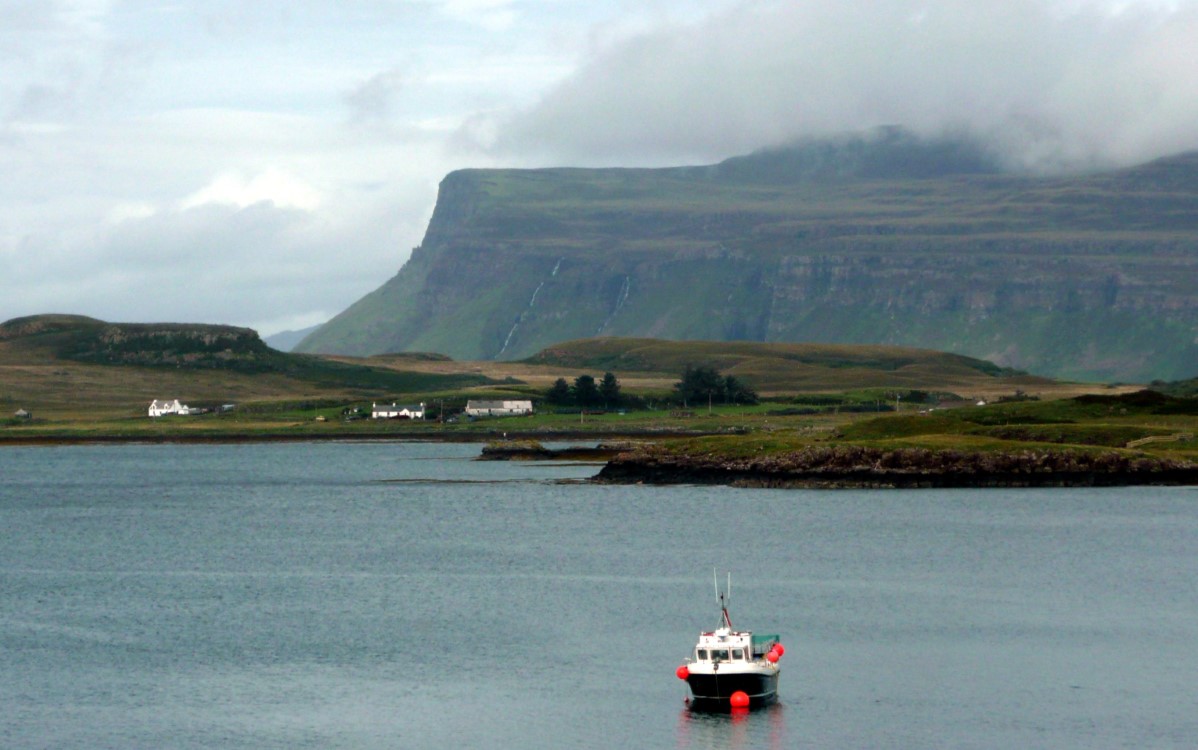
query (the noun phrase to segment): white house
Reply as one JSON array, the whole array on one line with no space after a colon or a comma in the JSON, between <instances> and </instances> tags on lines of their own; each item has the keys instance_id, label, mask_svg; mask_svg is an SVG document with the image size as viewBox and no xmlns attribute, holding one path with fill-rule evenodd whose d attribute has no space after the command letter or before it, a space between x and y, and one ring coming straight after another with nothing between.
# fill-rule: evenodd
<instances>
[{"instance_id":1,"label":"white house","mask_svg":"<svg viewBox=\"0 0 1198 750\"><path fill-rule=\"evenodd\" d=\"M183 404L177 399L169 401L163 400L153 400L149 407L148 412L149 417L157 417L169 414L187 415L191 413L191 409L186 405Z\"/></svg>"},{"instance_id":2,"label":"white house","mask_svg":"<svg viewBox=\"0 0 1198 750\"><path fill-rule=\"evenodd\" d=\"M415 405L398 405L394 403L389 405L373 403L371 416L375 419L425 419L425 405L423 402Z\"/></svg>"},{"instance_id":3,"label":"white house","mask_svg":"<svg viewBox=\"0 0 1198 750\"><path fill-rule=\"evenodd\" d=\"M507 416L533 414L533 408L531 400L469 400L465 409L465 414L470 417L489 416Z\"/></svg>"}]
</instances>

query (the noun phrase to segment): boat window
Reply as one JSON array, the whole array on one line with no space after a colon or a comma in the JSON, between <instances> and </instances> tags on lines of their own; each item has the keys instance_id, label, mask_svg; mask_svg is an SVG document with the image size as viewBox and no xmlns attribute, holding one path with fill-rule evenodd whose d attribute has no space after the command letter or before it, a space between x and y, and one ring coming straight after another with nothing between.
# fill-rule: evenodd
<instances>
[{"instance_id":1,"label":"boat window","mask_svg":"<svg viewBox=\"0 0 1198 750\"><path fill-rule=\"evenodd\" d=\"M735 660L743 660L743 653L742 649L734 649L732 652L732 658Z\"/></svg>"},{"instance_id":2,"label":"boat window","mask_svg":"<svg viewBox=\"0 0 1198 750\"><path fill-rule=\"evenodd\" d=\"M727 649L719 649L717 650L712 650L712 657L713 661L729 661L729 653Z\"/></svg>"},{"instance_id":3,"label":"boat window","mask_svg":"<svg viewBox=\"0 0 1198 750\"><path fill-rule=\"evenodd\" d=\"M706 649L697 649L697 659L701 661L707 660L707 653Z\"/></svg>"}]
</instances>

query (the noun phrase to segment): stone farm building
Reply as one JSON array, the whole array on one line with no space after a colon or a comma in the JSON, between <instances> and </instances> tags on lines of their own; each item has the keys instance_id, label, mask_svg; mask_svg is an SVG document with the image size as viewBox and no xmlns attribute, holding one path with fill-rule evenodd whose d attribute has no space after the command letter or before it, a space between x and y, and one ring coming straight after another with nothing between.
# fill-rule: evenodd
<instances>
[{"instance_id":1,"label":"stone farm building","mask_svg":"<svg viewBox=\"0 0 1198 750\"><path fill-rule=\"evenodd\" d=\"M465 409L465 414L470 417L491 416L503 416L524 415L533 413L533 406L531 400L469 400Z\"/></svg>"}]
</instances>

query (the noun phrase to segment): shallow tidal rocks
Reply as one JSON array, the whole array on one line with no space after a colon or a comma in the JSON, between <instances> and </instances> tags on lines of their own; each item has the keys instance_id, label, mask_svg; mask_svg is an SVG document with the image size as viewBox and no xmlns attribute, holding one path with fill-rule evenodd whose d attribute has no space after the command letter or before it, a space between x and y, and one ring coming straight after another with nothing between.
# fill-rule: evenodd
<instances>
[{"instance_id":1,"label":"shallow tidal rocks","mask_svg":"<svg viewBox=\"0 0 1198 750\"><path fill-rule=\"evenodd\" d=\"M648 446L613 457L594 480L603 483L710 484L761 487L879 488L1109 486L1198 484L1198 464L1162 457L1127 454L1115 451L1100 452L1030 449L1006 452L913 448L889 449L848 445L809 446L795 451L754 456L735 456L700 452L690 453L660 446Z\"/></svg>"},{"instance_id":2,"label":"shallow tidal rocks","mask_svg":"<svg viewBox=\"0 0 1198 750\"><path fill-rule=\"evenodd\" d=\"M564 460L587 461L606 461L623 452L637 448L641 445L632 441L617 441L601 442L594 446L573 446L557 449L547 448L537 440L504 440L489 443L484 446L478 460Z\"/></svg>"}]
</instances>

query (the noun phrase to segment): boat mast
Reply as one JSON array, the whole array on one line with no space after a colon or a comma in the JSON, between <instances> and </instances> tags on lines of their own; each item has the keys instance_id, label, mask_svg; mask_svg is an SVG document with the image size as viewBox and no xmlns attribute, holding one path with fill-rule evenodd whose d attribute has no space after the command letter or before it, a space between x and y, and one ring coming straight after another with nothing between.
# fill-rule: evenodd
<instances>
[{"instance_id":1,"label":"boat mast","mask_svg":"<svg viewBox=\"0 0 1198 750\"><path fill-rule=\"evenodd\" d=\"M721 620L719 628L733 629L727 607L730 600L731 582L730 570L727 575L727 582L726 589L722 592L719 587L718 582L718 575L713 568L713 581L717 597L721 612Z\"/></svg>"}]
</instances>

